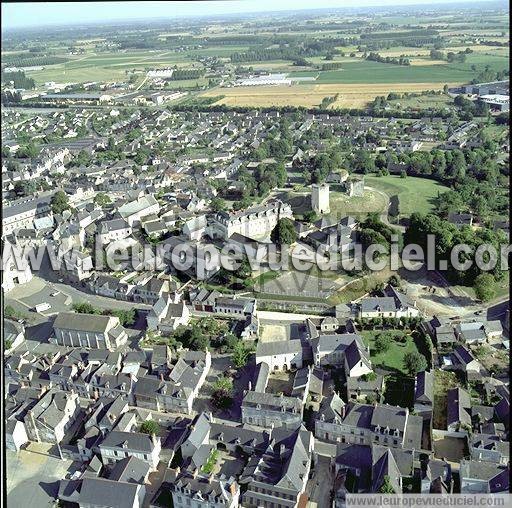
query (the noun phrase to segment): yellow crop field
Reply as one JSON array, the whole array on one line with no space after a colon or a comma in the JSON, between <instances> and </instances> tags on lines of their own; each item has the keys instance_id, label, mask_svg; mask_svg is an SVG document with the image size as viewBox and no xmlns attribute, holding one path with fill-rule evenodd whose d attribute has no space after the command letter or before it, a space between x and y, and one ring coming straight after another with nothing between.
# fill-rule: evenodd
<instances>
[{"instance_id":1,"label":"yellow crop field","mask_svg":"<svg viewBox=\"0 0 512 508\"><path fill-rule=\"evenodd\" d=\"M272 86L250 87L218 88L204 92L201 96L207 96L225 95L217 104L225 104L231 106L283 106L287 105L294 106L315 107L319 105L324 97L339 94L337 101L330 107L349 108L363 107L377 96L384 96L391 92L403 93L408 92L418 92L426 90L439 90L443 88L443 83L397 83L375 84L361 83L363 84L305 84L293 86Z\"/></svg>"}]
</instances>

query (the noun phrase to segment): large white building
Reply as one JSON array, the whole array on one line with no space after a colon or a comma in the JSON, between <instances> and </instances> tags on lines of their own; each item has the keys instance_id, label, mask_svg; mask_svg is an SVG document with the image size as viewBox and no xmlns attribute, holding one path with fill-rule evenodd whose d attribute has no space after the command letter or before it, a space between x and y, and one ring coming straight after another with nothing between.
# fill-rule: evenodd
<instances>
[{"instance_id":1,"label":"large white building","mask_svg":"<svg viewBox=\"0 0 512 508\"><path fill-rule=\"evenodd\" d=\"M330 213L329 200L329 184L313 184L312 187L311 200L312 198L312 207L315 212L321 214Z\"/></svg>"},{"instance_id":2,"label":"large white building","mask_svg":"<svg viewBox=\"0 0 512 508\"><path fill-rule=\"evenodd\" d=\"M60 312L54 322L54 331L57 344L65 346L90 348L99 349L113 349L125 343L127 339L127 335L125 330L120 324L119 318L115 316L108 316L67 312Z\"/></svg>"},{"instance_id":3,"label":"large white building","mask_svg":"<svg viewBox=\"0 0 512 508\"><path fill-rule=\"evenodd\" d=\"M241 79L235 82L235 86L260 86L267 85L265 86L282 85L291 85L292 81L288 78L286 74L269 74L267 75L255 76L245 79Z\"/></svg>"},{"instance_id":4,"label":"large white building","mask_svg":"<svg viewBox=\"0 0 512 508\"><path fill-rule=\"evenodd\" d=\"M29 282L32 278L32 272L29 262L25 259L21 259L22 250L6 241L3 246L2 259L3 280L2 284L2 288L6 293L12 290L17 285ZM20 259L16 259L17 256Z\"/></svg>"},{"instance_id":5,"label":"large white building","mask_svg":"<svg viewBox=\"0 0 512 508\"><path fill-rule=\"evenodd\" d=\"M208 228L208 234L214 238L221 238L226 240L236 233L251 238L263 238L269 235L276 225L279 219L286 218L293 219L293 214L290 205L277 200L269 202L263 205L235 212L230 212L220 211L213 217Z\"/></svg>"}]
</instances>

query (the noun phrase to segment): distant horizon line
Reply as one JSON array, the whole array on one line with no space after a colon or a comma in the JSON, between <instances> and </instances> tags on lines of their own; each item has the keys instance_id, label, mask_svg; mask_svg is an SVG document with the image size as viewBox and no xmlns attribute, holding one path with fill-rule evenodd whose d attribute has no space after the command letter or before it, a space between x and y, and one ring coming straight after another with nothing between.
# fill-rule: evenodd
<instances>
[{"instance_id":1,"label":"distant horizon line","mask_svg":"<svg viewBox=\"0 0 512 508\"><path fill-rule=\"evenodd\" d=\"M104 24L110 25L115 24L127 24L131 23L167 21L170 20L180 20L221 19L225 17L240 17L240 18L252 16L277 14L284 15L293 13L325 11L335 12L338 11L353 11L376 10L418 8L424 7L427 11L434 7L465 6L469 8L476 8L480 4L487 4L491 3L502 4L502 8L508 10L509 4L506 0L442 0L433 2L403 4L348 6L334 6L289 9L277 10L269 10L238 12L232 12L205 14L192 14L169 16L155 16L124 18L109 18L102 20L91 20L82 22L66 21L56 21L43 23L36 25L23 25L7 27L2 24L1 29L1 33L31 30L36 30L46 28L60 28L64 26L75 27L79 26L88 27Z\"/></svg>"}]
</instances>

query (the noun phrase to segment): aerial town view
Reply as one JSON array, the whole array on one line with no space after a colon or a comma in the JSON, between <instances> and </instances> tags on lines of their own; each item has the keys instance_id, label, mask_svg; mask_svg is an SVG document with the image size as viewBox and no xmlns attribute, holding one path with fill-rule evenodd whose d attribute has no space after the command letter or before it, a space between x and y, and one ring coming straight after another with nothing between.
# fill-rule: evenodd
<instances>
[{"instance_id":1,"label":"aerial town view","mask_svg":"<svg viewBox=\"0 0 512 508\"><path fill-rule=\"evenodd\" d=\"M512 506L510 490L509 299L509 35L509 6L506 0L203 0L192 2L2 2L1 99L2 203L1 258L3 357L2 478L7 508L342 508L431 506Z\"/></svg>"}]
</instances>

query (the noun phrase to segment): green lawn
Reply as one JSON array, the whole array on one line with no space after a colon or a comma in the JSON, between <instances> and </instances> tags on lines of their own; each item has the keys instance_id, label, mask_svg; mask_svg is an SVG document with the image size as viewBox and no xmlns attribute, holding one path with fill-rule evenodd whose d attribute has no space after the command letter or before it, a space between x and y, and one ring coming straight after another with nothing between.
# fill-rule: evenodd
<instances>
[{"instance_id":1,"label":"green lawn","mask_svg":"<svg viewBox=\"0 0 512 508\"><path fill-rule=\"evenodd\" d=\"M400 204L400 216L408 216L414 212L429 213L433 211L434 207L434 199L440 193L446 192L449 188L436 181L424 178L409 176L405 178L390 175L381 177L369 176L365 176L365 185L374 188L383 192L389 196L398 195Z\"/></svg>"},{"instance_id":2,"label":"green lawn","mask_svg":"<svg viewBox=\"0 0 512 508\"><path fill-rule=\"evenodd\" d=\"M373 366L400 372L406 375L407 374L404 369L404 356L409 352L419 351L411 335L401 330L390 330L398 335L404 333L407 339L404 344L394 341L386 352L380 353L376 353L374 348L375 338L383 331L377 330L373 331L362 331L361 334L365 343L370 346L370 355Z\"/></svg>"}]
</instances>

